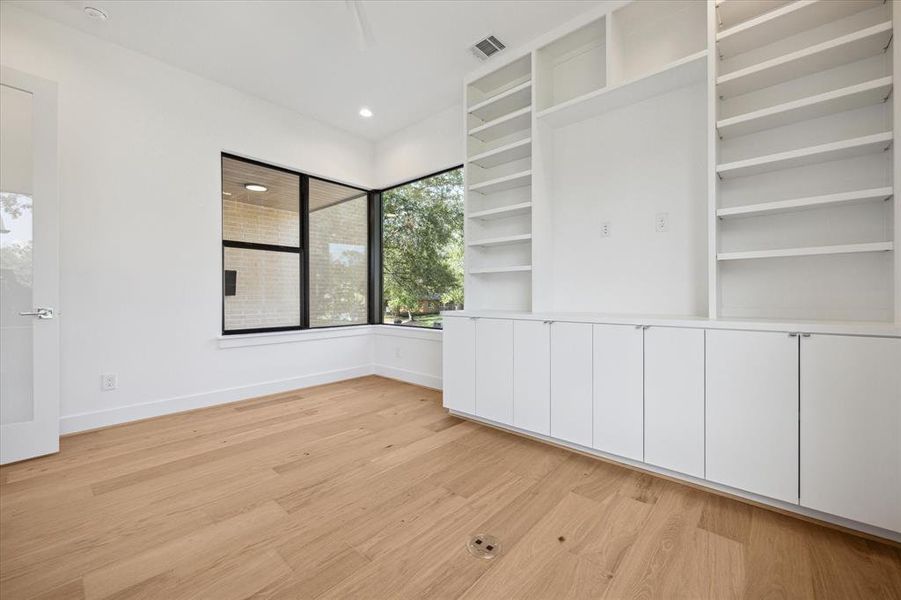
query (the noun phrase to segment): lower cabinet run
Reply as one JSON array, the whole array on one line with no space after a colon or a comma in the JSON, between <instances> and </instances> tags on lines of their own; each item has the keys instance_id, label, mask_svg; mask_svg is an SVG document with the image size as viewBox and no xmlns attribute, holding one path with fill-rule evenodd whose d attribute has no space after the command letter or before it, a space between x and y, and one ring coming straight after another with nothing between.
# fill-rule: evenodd
<instances>
[{"instance_id":1,"label":"lower cabinet run","mask_svg":"<svg viewBox=\"0 0 901 600\"><path fill-rule=\"evenodd\" d=\"M711 481L791 503L798 502L798 365L799 335L780 332L759 332L711 330L706 333L706 478Z\"/></svg>"},{"instance_id":2,"label":"lower cabinet run","mask_svg":"<svg viewBox=\"0 0 901 600\"><path fill-rule=\"evenodd\" d=\"M513 422L513 321L501 319L478 318L475 323L475 362L476 366L475 387L475 408L477 416L502 423L509 424Z\"/></svg>"},{"instance_id":3,"label":"lower cabinet run","mask_svg":"<svg viewBox=\"0 0 901 600\"><path fill-rule=\"evenodd\" d=\"M555 322L550 325L551 353L551 399L550 436L587 447L592 446L592 324Z\"/></svg>"},{"instance_id":4,"label":"lower cabinet run","mask_svg":"<svg viewBox=\"0 0 901 600\"><path fill-rule=\"evenodd\" d=\"M704 330L661 327L652 327L644 331L644 377L645 401L644 458L646 463L701 478L705 477L704 460L704 358Z\"/></svg>"},{"instance_id":5,"label":"lower cabinet run","mask_svg":"<svg viewBox=\"0 0 901 600\"><path fill-rule=\"evenodd\" d=\"M901 533L901 339L819 335L812 335L801 339L801 409L800 502L803 506L895 531Z\"/></svg>"},{"instance_id":6,"label":"lower cabinet run","mask_svg":"<svg viewBox=\"0 0 901 600\"><path fill-rule=\"evenodd\" d=\"M521 429L550 436L550 323L540 321L515 321L513 327L514 348L513 353L513 425Z\"/></svg>"},{"instance_id":7,"label":"lower cabinet run","mask_svg":"<svg viewBox=\"0 0 901 600\"><path fill-rule=\"evenodd\" d=\"M644 460L643 441L644 424L643 355L643 330L641 326L623 325L593 325L593 447L601 451L640 461Z\"/></svg>"},{"instance_id":8,"label":"lower cabinet run","mask_svg":"<svg viewBox=\"0 0 901 600\"><path fill-rule=\"evenodd\" d=\"M716 327L624 325L496 317L447 316L444 321L444 404L450 410L681 474L773 501L780 508L809 509L892 532L901 541L901 337L735 330Z\"/></svg>"}]
</instances>

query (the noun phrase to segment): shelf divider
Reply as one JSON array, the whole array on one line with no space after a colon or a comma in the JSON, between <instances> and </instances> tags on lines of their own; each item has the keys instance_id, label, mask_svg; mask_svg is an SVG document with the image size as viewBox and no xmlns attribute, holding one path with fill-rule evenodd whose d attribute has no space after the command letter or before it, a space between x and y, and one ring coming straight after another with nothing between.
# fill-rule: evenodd
<instances>
[{"instance_id":1,"label":"shelf divider","mask_svg":"<svg viewBox=\"0 0 901 600\"><path fill-rule=\"evenodd\" d=\"M761 47L796 34L883 4L883 0L855 0L851 1L831 0L799 0L722 30L717 35L717 45L721 56L726 57L737 55L752 49Z\"/></svg>"},{"instance_id":2,"label":"shelf divider","mask_svg":"<svg viewBox=\"0 0 901 600\"><path fill-rule=\"evenodd\" d=\"M703 81L706 75L707 57L707 49L673 62L647 75L628 81L604 87L543 110L537 113L537 118L555 127L560 127L574 123L656 96L696 83Z\"/></svg>"},{"instance_id":3,"label":"shelf divider","mask_svg":"<svg viewBox=\"0 0 901 600\"><path fill-rule=\"evenodd\" d=\"M893 187L881 187L877 188L799 198L719 209L717 211L717 215L720 219L768 215L802 210L889 200L893 197Z\"/></svg>"},{"instance_id":4,"label":"shelf divider","mask_svg":"<svg viewBox=\"0 0 901 600\"><path fill-rule=\"evenodd\" d=\"M757 132L805 120L885 102L889 98L893 88L893 77L887 76L881 78L804 98L724 119L717 122L718 133L723 139Z\"/></svg>"},{"instance_id":5,"label":"shelf divider","mask_svg":"<svg viewBox=\"0 0 901 600\"><path fill-rule=\"evenodd\" d=\"M531 185L531 170L524 171L500 177L483 182L468 186L470 191L486 195L521 187Z\"/></svg>"},{"instance_id":6,"label":"shelf divider","mask_svg":"<svg viewBox=\"0 0 901 600\"><path fill-rule=\"evenodd\" d=\"M525 272L529 272L533 269L531 265L518 265L516 266L490 267L470 269L468 273L475 275L487 274L506 273Z\"/></svg>"},{"instance_id":7,"label":"shelf divider","mask_svg":"<svg viewBox=\"0 0 901 600\"><path fill-rule=\"evenodd\" d=\"M473 115L484 121L489 121L529 105L531 100L531 79L474 105L468 109L468 113Z\"/></svg>"},{"instance_id":8,"label":"shelf divider","mask_svg":"<svg viewBox=\"0 0 901 600\"><path fill-rule=\"evenodd\" d=\"M468 214L469 218L473 219L490 220L523 215L531 212L532 202L523 202L519 203L475 212Z\"/></svg>"},{"instance_id":9,"label":"shelf divider","mask_svg":"<svg viewBox=\"0 0 901 600\"><path fill-rule=\"evenodd\" d=\"M469 164L474 164L482 168L491 168L503 164L531 156L531 137L529 137L473 156L468 159Z\"/></svg>"},{"instance_id":10,"label":"shelf divider","mask_svg":"<svg viewBox=\"0 0 901 600\"><path fill-rule=\"evenodd\" d=\"M469 130L468 134L484 142L488 142L499 139L516 132L529 128L531 124L531 106L517 110L479 126Z\"/></svg>"},{"instance_id":11,"label":"shelf divider","mask_svg":"<svg viewBox=\"0 0 901 600\"><path fill-rule=\"evenodd\" d=\"M718 77L716 81L718 95L725 97L739 95L849 63L881 53L888 47L892 34L892 22L888 21L867 28L738 70Z\"/></svg>"},{"instance_id":12,"label":"shelf divider","mask_svg":"<svg viewBox=\"0 0 901 600\"><path fill-rule=\"evenodd\" d=\"M825 144L720 164L716 167L718 175L722 178L754 175L767 172L856 156L883 151L889 148L894 137L890 131Z\"/></svg>"},{"instance_id":13,"label":"shelf divider","mask_svg":"<svg viewBox=\"0 0 901 600\"><path fill-rule=\"evenodd\" d=\"M516 235L510 235L493 238L488 238L468 243L468 246L475 247L490 247L527 242L531 242L531 234L518 234Z\"/></svg>"},{"instance_id":14,"label":"shelf divider","mask_svg":"<svg viewBox=\"0 0 901 600\"><path fill-rule=\"evenodd\" d=\"M885 252L893 250L893 242L870 242L864 243L794 248L790 248L770 250L748 251L717 253L717 261L723 261L790 257L860 253L875 252Z\"/></svg>"}]
</instances>

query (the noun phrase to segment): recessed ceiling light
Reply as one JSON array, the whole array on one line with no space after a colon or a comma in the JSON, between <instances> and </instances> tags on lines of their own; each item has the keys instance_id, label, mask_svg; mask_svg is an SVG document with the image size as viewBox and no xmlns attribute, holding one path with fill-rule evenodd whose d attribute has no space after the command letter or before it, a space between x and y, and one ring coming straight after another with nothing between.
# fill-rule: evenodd
<instances>
[{"instance_id":1,"label":"recessed ceiling light","mask_svg":"<svg viewBox=\"0 0 901 600\"><path fill-rule=\"evenodd\" d=\"M267 187L263 185L254 183L245 183L244 186L246 190L257 192L264 192L269 191Z\"/></svg>"},{"instance_id":2,"label":"recessed ceiling light","mask_svg":"<svg viewBox=\"0 0 901 600\"><path fill-rule=\"evenodd\" d=\"M91 6L84 6L84 12L89 18L100 21L106 21L110 18L107 13L101 9Z\"/></svg>"},{"instance_id":3,"label":"recessed ceiling light","mask_svg":"<svg viewBox=\"0 0 901 600\"><path fill-rule=\"evenodd\" d=\"M368 118L372 117L374 113L367 107L363 107L359 110L359 114L361 117Z\"/></svg>"}]
</instances>

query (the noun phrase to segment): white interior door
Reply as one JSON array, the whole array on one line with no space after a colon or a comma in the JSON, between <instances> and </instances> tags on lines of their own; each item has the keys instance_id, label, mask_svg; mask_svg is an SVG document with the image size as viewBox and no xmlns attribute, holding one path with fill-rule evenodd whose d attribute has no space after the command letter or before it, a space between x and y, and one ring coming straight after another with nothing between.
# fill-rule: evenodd
<instances>
[{"instance_id":1,"label":"white interior door","mask_svg":"<svg viewBox=\"0 0 901 600\"><path fill-rule=\"evenodd\" d=\"M55 312L59 294L58 257L57 133L56 84L8 68L0 67L0 225L0 463L4 464L59 451L59 330Z\"/></svg>"}]
</instances>

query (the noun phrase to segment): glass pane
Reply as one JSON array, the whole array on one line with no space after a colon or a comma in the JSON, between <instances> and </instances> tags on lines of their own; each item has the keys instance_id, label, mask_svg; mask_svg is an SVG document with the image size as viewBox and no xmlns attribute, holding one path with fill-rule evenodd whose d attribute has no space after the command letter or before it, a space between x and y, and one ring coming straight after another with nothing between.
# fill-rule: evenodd
<instances>
[{"instance_id":1,"label":"glass pane","mask_svg":"<svg viewBox=\"0 0 901 600\"><path fill-rule=\"evenodd\" d=\"M309 207L310 326L315 327L367 323L367 308L368 272L367 265L368 227L367 194L363 191L311 178Z\"/></svg>"},{"instance_id":2,"label":"glass pane","mask_svg":"<svg viewBox=\"0 0 901 600\"><path fill-rule=\"evenodd\" d=\"M34 317L20 316L19 312L33 310L32 282L33 212L33 161L32 94L0 84L0 196L0 425L32 421L34 416L33 379L33 343L32 332Z\"/></svg>"},{"instance_id":3,"label":"glass pane","mask_svg":"<svg viewBox=\"0 0 901 600\"><path fill-rule=\"evenodd\" d=\"M300 325L300 274L299 253L225 247L224 252L224 262L226 274L225 297L225 331Z\"/></svg>"},{"instance_id":4,"label":"glass pane","mask_svg":"<svg viewBox=\"0 0 901 600\"><path fill-rule=\"evenodd\" d=\"M300 191L299 176L274 169L224 157L222 163L223 239L227 240L284 246L299 247L300 232L299 223Z\"/></svg>"},{"instance_id":5,"label":"glass pane","mask_svg":"<svg viewBox=\"0 0 901 600\"><path fill-rule=\"evenodd\" d=\"M463 233L463 169L456 169L383 192L383 305L385 323L413 326L441 327L440 309L463 309L464 238Z\"/></svg>"}]
</instances>

